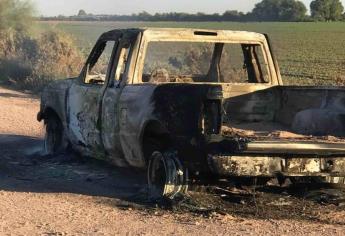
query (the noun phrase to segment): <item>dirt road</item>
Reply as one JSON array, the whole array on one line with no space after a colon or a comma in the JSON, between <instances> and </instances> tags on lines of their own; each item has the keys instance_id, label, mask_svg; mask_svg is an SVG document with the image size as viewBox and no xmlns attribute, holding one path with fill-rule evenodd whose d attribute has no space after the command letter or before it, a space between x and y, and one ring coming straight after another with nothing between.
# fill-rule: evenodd
<instances>
[{"instance_id":1,"label":"dirt road","mask_svg":"<svg viewBox=\"0 0 345 236\"><path fill-rule=\"evenodd\" d=\"M343 204L322 204L280 188L277 192L259 192L254 197L250 195L216 198L212 195L201 196L206 205L209 196L211 200L210 209L215 205L222 206L221 210L211 210L204 207L186 210L186 207L158 207L146 201L145 174L130 170L115 168L104 163L85 159L72 154L67 154L56 156L45 156L41 154L42 138L42 125L35 121L40 101L27 95L9 90L0 87L0 235L134 235L162 235L170 234L183 235L187 234L198 235L301 235L345 235L345 208Z\"/></svg>"}]
</instances>

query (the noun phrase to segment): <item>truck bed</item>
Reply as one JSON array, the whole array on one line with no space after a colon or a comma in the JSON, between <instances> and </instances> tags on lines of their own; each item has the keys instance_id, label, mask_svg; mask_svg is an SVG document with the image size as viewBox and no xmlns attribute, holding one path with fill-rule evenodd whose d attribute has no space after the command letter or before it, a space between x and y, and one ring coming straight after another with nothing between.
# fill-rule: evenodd
<instances>
[{"instance_id":1,"label":"truck bed","mask_svg":"<svg viewBox=\"0 0 345 236\"><path fill-rule=\"evenodd\" d=\"M345 137L338 137L330 135L324 136L307 135L299 134L295 132L288 126L273 122L267 122L264 121L260 122L233 122L223 126L222 129L224 135L226 135L247 138L253 141L276 141L280 140L291 141L310 141L330 143L339 143L344 142L345 146Z\"/></svg>"},{"instance_id":2,"label":"truck bed","mask_svg":"<svg viewBox=\"0 0 345 236\"><path fill-rule=\"evenodd\" d=\"M224 98L224 115L222 131L225 136L248 138L248 151L264 153L329 155L338 154L345 155L345 89L340 87L336 88L277 86L265 86L255 84L246 86L238 85L223 86Z\"/></svg>"},{"instance_id":3,"label":"truck bed","mask_svg":"<svg viewBox=\"0 0 345 236\"><path fill-rule=\"evenodd\" d=\"M290 130L283 125L271 122L249 122L243 123L232 124L229 126L223 126L222 131L225 136L246 138L248 142L246 149L243 153L270 154L293 155L341 156L345 155L345 137L325 136L301 135Z\"/></svg>"}]
</instances>

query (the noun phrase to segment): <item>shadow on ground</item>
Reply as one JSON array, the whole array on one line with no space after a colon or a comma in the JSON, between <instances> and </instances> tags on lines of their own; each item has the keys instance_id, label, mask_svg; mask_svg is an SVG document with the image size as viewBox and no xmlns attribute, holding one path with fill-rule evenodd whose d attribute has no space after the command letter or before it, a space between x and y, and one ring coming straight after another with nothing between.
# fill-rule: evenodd
<instances>
[{"instance_id":1,"label":"shadow on ground","mask_svg":"<svg viewBox=\"0 0 345 236\"><path fill-rule=\"evenodd\" d=\"M118 198L129 200L143 194L143 189L145 189L145 174L137 170L132 170L115 167L101 161L87 159L72 153L67 153L54 156L42 154L43 140L36 138L23 136L9 135L0 135L0 148L1 152L0 165L0 190L26 192L53 193L51 192L66 193L71 193L95 196Z\"/></svg>"},{"instance_id":2,"label":"shadow on ground","mask_svg":"<svg viewBox=\"0 0 345 236\"><path fill-rule=\"evenodd\" d=\"M0 135L0 190L19 192L52 193L67 193L80 194L102 199L102 203L122 208L139 208L145 210L152 210L155 205L147 199L146 173L133 169L125 169L112 166L104 162L80 157L76 154L68 153L52 156L42 154L43 141L37 138L12 135ZM307 188L285 188L274 186L269 187L265 186L256 190L250 189L233 189L229 190L217 188L207 192L191 192L189 197L183 198L178 202L166 202L158 204L160 208L154 208L154 211L171 211L175 213L187 212L208 217L214 213L235 215L239 217L261 219L293 219L345 225L345 220L336 220L319 217L330 212L340 212L345 211L345 195L344 190L332 190L318 189L318 193ZM333 198L342 201L332 202Z\"/></svg>"}]
</instances>

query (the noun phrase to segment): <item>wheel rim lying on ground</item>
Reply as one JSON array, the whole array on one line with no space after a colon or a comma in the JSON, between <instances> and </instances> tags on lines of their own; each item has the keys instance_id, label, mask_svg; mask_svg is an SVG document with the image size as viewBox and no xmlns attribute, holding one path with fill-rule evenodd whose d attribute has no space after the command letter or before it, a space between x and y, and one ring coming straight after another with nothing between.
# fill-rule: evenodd
<instances>
[{"instance_id":1,"label":"wheel rim lying on ground","mask_svg":"<svg viewBox=\"0 0 345 236\"><path fill-rule=\"evenodd\" d=\"M47 154L51 154L56 153L62 150L63 146L63 128L61 123L57 118L53 117L49 117L46 122L46 130L44 142L44 149L46 153Z\"/></svg>"},{"instance_id":2,"label":"wheel rim lying on ground","mask_svg":"<svg viewBox=\"0 0 345 236\"><path fill-rule=\"evenodd\" d=\"M149 194L151 199L158 199L164 197L171 199L175 198L178 194L183 193L187 191L187 184L188 172L183 167L183 166L174 153L162 153L157 151L152 154L150 160L148 168L148 178Z\"/></svg>"}]
</instances>

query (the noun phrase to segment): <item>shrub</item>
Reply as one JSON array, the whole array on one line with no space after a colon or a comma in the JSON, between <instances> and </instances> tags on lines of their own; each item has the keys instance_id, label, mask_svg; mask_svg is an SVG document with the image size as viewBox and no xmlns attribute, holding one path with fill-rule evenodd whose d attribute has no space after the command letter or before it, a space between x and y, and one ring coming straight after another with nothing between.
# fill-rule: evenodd
<instances>
[{"instance_id":1,"label":"shrub","mask_svg":"<svg viewBox=\"0 0 345 236\"><path fill-rule=\"evenodd\" d=\"M33 23L33 9L29 1L11 0L0 0L0 81L7 81L9 84L21 89L26 89L38 91L51 80L73 76L78 74L83 60L83 56L76 46L73 38L65 33L57 31L47 31L35 37L30 34Z\"/></svg>"},{"instance_id":2,"label":"shrub","mask_svg":"<svg viewBox=\"0 0 345 236\"><path fill-rule=\"evenodd\" d=\"M68 35L62 32L54 31L48 31L50 32L43 33L38 39L34 40L33 44L25 44L25 55L27 55L27 60L31 60L33 74L39 77L44 77L52 79L59 79L71 76L77 75L80 71L84 59L79 51L76 46L73 39Z\"/></svg>"},{"instance_id":3,"label":"shrub","mask_svg":"<svg viewBox=\"0 0 345 236\"><path fill-rule=\"evenodd\" d=\"M44 85L53 80L77 75L84 60L83 57L75 45L73 39L68 35L62 32L54 31L48 31L36 38L26 37L21 39L19 44L17 40L13 49L9 50L12 53L7 53L5 58L0 59L0 73L7 78L7 81L21 89L27 89L35 91L39 91ZM12 40L8 42L7 47L12 44Z\"/></svg>"}]
</instances>

